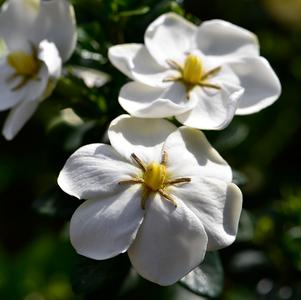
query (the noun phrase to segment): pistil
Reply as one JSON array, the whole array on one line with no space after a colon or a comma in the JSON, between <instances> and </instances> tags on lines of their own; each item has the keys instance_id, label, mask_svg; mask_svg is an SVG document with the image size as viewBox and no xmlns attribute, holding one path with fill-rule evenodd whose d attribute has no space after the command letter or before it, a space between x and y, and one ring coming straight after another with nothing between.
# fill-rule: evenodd
<instances>
[{"instance_id":1,"label":"pistil","mask_svg":"<svg viewBox=\"0 0 301 300\"><path fill-rule=\"evenodd\" d=\"M191 54L189 54L186 59L184 63L184 66L182 71L182 75L183 81L187 83L192 85L196 85L200 82L201 82L203 74L203 68L202 63L199 57Z\"/></svg>"}]
</instances>

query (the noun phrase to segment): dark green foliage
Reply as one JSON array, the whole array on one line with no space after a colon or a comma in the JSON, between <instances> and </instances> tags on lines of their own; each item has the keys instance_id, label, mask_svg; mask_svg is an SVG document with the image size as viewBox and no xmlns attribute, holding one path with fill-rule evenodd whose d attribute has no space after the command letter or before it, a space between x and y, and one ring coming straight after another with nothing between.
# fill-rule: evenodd
<instances>
[{"instance_id":1,"label":"dark green foliage","mask_svg":"<svg viewBox=\"0 0 301 300\"><path fill-rule=\"evenodd\" d=\"M181 279L180 284L184 286L194 293L198 295L203 296L210 298L215 298L219 297L223 289L223 280L224 282L223 274L223 270L219 256L217 252L208 252L203 262L195 269Z\"/></svg>"},{"instance_id":2,"label":"dark green foliage","mask_svg":"<svg viewBox=\"0 0 301 300\"><path fill-rule=\"evenodd\" d=\"M113 299L120 294L120 290L130 270L130 263L126 254L103 261L96 261L83 257L79 257L77 264L72 277L72 284L74 292L80 294L86 294L90 300L99 296L105 299Z\"/></svg>"}]
</instances>

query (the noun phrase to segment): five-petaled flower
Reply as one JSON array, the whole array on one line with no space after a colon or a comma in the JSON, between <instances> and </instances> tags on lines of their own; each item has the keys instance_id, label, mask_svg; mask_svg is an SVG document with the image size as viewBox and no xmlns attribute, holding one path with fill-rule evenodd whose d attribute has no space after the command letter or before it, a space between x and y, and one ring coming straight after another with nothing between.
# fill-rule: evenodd
<instances>
[{"instance_id":1,"label":"five-petaled flower","mask_svg":"<svg viewBox=\"0 0 301 300\"><path fill-rule=\"evenodd\" d=\"M254 113L272 104L279 97L281 90L280 82L266 59L260 56L257 38L254 34L242 28L222 20L213 20L204 22L198 27L173 13L168 13L161 16L147 27L144 38L145 45L141 44L125 44L113 46L109 50L109 57L112 64L134 81L128 83L120 90L119 101L122 107L133 116L145 118L157 118L175 116L179 122L188 126L201 129L221 129L227 126L235 114L241 115Z\"/></svg>"},{"instance_id":2,"label":"five-petaled flower","mask_svg":"<svg viewBox=\"0 0 301 300\"><path fill-rule=\"evenodd\" d=\"M1 71L0 82L0 111L4 110L11 109L2 132L6 139L10 140L14 137L36 110L40 102L49 96L53 89L57 80L61 73L62 62L66 61L71 55L74 49L76 41L76 26L73 8L67 0L54 0L50 1L32 0L8 0L2 7L0 15L0 36L6 44L7 50L5 54L1 57L0 66Z\"/></svg>"},{"instance_id":3,"label":"five-petaled flower","mask_svg":"<svg viewBox=\"0 0 301 300\"><path fill-rule=\"evenodd\" d=\"M103 144L92 144L81 147L68 159L58 178L58 184L67 193L78 198L86 200L75 212L71 220L70 231L71 242L79 254L98 260L110 258L127 251L133 266L139 274L149 280L162 285L169 285L174 283L202 262L206 251L219 249L227 246L233 242L236 236L242 201L242 196L238 187L232 183L232 175L230 167L211 146L199 130L186 127L176 128L171 122L161 119L143 119L123 115L112 121L108 131L111 146Z\"/></svg>"}]
</instances>

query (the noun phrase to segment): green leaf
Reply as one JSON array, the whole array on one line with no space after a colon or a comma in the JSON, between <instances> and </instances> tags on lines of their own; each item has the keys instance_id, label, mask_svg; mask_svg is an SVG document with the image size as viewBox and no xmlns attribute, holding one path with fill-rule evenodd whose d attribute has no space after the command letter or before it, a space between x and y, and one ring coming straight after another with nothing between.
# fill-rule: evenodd
<instances>
[{"instance_id":1,"label":"green leaf","mask_svg":"<svg viewBox=\"0 0 301 300\"><path fill-rule=\"evenodd\" d=\"M133 10L123 11L119 13L119 16L122 17L128 17L132 16L143 15L149 12L150 8L148 6L144 6Z\"/></svg>"},{"instance_id":2,"label":"green leaf","mask_svg":"<svg viewBox=\"0 0 301 300\"><path fill-rule=\"evenodd\" d=\"M233 169L232 171L233 175L233 182L237 185L243 185L247 183L248 181L248 177L243 173L239 171Z\"/></svg>"},{"instance_id":3,"label":"green leaf","mask_svg":"<svg viewBox=\"0 0 301 300\"><path fill-rule=\"evenodd\" d=\"M55 186L42 195L33 202L33 206L34 210L43 215L50 217L54 217L66 219L69 219L72 215L74 211L78 206L80 204L77 199L75 199L66 194L57 186Z\"/></svg>"},{"instance_id":4,"label":"green leaf","mask_svg":"<svg viewBox=\"0 0 301 300\"><path fill-rule=\"evenodd\" d=\"M204 261L196 268L188 274L183 278L181 279L180 284L187 288L194 293L200 296L211 298L217 298L221 294L223 287L223 281L224 279L222 266L218 252L207 252Z\"/></svg>"},{"instance_id":5,"label":"green leaf","mask_svg":"<svg viewBox=\"0 0 301 300\"><path fill-rule=\"evenodd\" d=\"M74 272L71 279L73 289L75 293L82 294L87 294L91 296L95 295L100 295L105 299L115 299L115 296L119 294L121 288L129 272L131 266L127 254L122 254L118 256L110 259L99 261L94 260L83 257L80 257L78 263Z\"/></svg>"},{"instance_id":6,"label":"green leaf","mask_svg":"<svg viewBox=\"0 0 301 300\"><path fill-rule=\"evenodd\" d=\"M249 128L244 124L240 123L236 121L233 121L231 125L221 132L219 137L218 138L214 143L214 147L218 149L219 151L232 149L236 147L242 143L247 137L249 134Z\"/></svg>"}]
</instances>

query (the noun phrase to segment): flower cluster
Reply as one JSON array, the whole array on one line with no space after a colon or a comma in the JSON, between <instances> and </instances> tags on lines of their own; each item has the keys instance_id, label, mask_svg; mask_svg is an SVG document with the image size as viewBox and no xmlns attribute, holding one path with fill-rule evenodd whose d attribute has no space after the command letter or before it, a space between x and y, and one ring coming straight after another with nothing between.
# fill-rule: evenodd
<instances>
[{"instance_id":1,"label":"flower cluster","mask_svg":"<svg viewBox=\"0 0 301 300\"><path fill-rule=\"evenodd\" d=\"M235 240L242 206L242 195L239 189L232 181L232 169L210 144L200 129L224 129L236 115L244 115L257 112L272 104L279 97L281 90L280 82L266 59L260 56L257 38L253 33L230 23L220 20L205 21L198 27L173 13L167 13L154 20L145 31L144 44L128 44L111 46L108 53L111 63L132 80L121 88L119 96L120 105L130 114L119 116L111 122L108 131L110 145L99 143L83 146L70 156L58 177L58 185L68 194L86 201L78 207L71 220L70 229L71 243L79 254L98 260L104 260L126 252L135 270L143 277L161 285L169 285L175 283L202 262L206 252L220 249L229 245ZM4 137L12 139L36 109L39 103L50 95L61 72L62 62L66 61L73 52L76 39L74 14L71 6L67 0L40 1L36 0L8 0L3 7L0 16L0 33L8 49L1 59L0 96L0 110L11 109L3 130ZM165 117L175 117L183 126L178 128Z\"/></svg>"}]
</instances>

